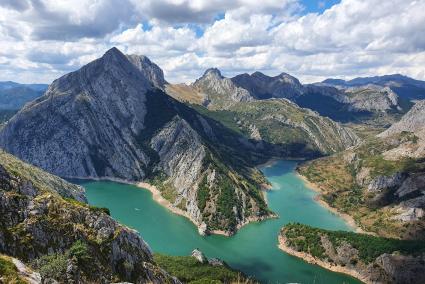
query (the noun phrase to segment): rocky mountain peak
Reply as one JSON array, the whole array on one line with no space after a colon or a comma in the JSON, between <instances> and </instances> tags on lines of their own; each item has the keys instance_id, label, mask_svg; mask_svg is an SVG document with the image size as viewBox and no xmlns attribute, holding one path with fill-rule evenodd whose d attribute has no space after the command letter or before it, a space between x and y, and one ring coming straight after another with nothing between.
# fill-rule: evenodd
<instances>
[{"instance_id":1,"label":"rocky mountain peak","mask_svg":"<svg viewBox=\"0 0 425 284\"><path fill-rule=\"evenodd\" d=\"M102 57L95 61L103 62L101 63L105 64L111 64L124 63L127 61L126 57L118 48L114 47L112 47L112 48L105 52L105 53Z\"/></svg>"},{"instance_id":2,"label":"rocky mountain peak","mask_svg":"<svg viewBox=\"0 0 425 284\"><path fill-rule=\"evenodd\" d=\"M138 55L132 54L134 55L127 55L127 59L147 78L152 82L154 86L158 88L163 89L166 83L167 83L165 79L164 80L164 75L163 71L158 65L153 62L147 57L143 55Z\"/></svg>"},{"instance_id":3,"label":"rocky mountain peak","mask_svg":"<svg viewBox=\"0 0 425 284\"><path fill-rule=\"evenodd\" d=\"M259 71L257 71L253 73L252 72L251 77L262 79L263 78L267 78L270 76L268 76L263 73Z\"/></svg>"},{"instance_id":4,"label":"rocky mountain peak","mask_svg":"<svg viewBox=\"0 0 425 284\"><path fill-rule=\"evenodd\" d=\"M221 107L228 106L236 102L249 101L253 100L253 98L246 89L239 87L229 78L223 77L219 69L215 68L210 68L205 71L203 76L195 81L192 86L202 93L206 99L207 104L211 107Z\"/></svg>"},{"instance_id":5,"label":"rocky mountain peak","mask_svg":"<svg viewBox=\"0 0 425 284\"><path fill-rule=\"evenodd\" d=\"M223 78L223 77L220 70L217 68L210 68L208 69L204 72L204 73L202 77L208 77L215 76L213 77Z\"/></svg>"},{"instance_id":6,"label":"rocky mountain peak","mask_svg":"<svg viewBox=\"0 0 425 284\"><path fill-rule=\"evenodd\" d=\"M300 81L296 78L289 74L288 73L282 72L282 73L277 76L283 81L283 82L294 85L301 86L301 85Z\"/></svg>"}]
</instances>

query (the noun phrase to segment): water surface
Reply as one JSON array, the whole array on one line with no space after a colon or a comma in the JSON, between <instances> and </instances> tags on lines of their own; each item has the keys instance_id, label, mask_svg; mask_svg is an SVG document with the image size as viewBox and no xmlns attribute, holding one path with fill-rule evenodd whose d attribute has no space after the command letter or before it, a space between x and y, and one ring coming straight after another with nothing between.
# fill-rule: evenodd
<instances>
[{"instance_id":1,"label":"water surface","mask_svg":"<svg viewBox=\"0 0 425 284\"><path fill-rule=\"evenodd\" d=\"M268 202L271 209L279 215L279 219L272 219L258 223L254 223L244 226L234 237L214 236L202 237L197 232L197 228L186 218L174 214L154 201L150 192L131 185L105 181L79 181L86 189L89 202L94 205L109 208L113 217L122 223L139 231L141 235L149 244L154 251L172 255L189 255L194 248L199 248L209 257L217 257L224 260L233 267L239 269L248 275L251 275L264 283L321 283L325 284L340 283L361 283L354 278L341 274L328 271L318 266L309 264L297 258L291 256L279 250L277 238L280 228L289 222L298 222L327 229L340 230L351 230L349 226L340 218L318 204L314 200L315 192L307 188L304 183L295 173L296 161L279 161L272 165L262 168L263 172L274 187L267 195Z\"/></svg>"}]
</instances>

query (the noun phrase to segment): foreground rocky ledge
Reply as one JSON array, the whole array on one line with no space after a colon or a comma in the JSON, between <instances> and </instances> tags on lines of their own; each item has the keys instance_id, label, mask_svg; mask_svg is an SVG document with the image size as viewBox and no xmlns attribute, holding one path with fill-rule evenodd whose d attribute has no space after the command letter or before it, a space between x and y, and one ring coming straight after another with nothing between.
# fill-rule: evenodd
<instances>
[{"instance_id":1,"label":"foreground rocky ledge","mask_svg":"<svg viewBox=\"0 0 425 284\"><path fill-rule=\"evenodd\" d=\"M366 283L425 283L425 243L420 241L408 241L383 238L350 232L324 230L300 224L290 224L281 229L279 236L279 248L289 254L300 258L309 263L315 264L335 272L344 273L352 276Z\"/></svg>"},{"instance_id":2,"label":"foreground rocky ledge","mask_svg":"<svg viewBox=\"0 0 425 284\"><path fill-rule=\"evenodd\" d=\"M181 283L155 264L150 248L136 231L121 225L109 216L109 211L105 208L100 208L88 205L85 201L84 189L27 164L0 150L0 251L6 255L22 260L25 264L29 264L40 273L43 282L50 283L56 281L60 283L110 283L118 281L129 281L135 283Z\"/></svg>"}]
</instances>

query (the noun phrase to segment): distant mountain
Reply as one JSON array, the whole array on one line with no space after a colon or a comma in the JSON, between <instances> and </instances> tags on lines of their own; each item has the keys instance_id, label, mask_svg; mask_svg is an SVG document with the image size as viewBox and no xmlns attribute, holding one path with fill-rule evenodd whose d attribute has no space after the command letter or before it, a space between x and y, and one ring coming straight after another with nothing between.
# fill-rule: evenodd
<instances>
[{"instance_id":1,"label":"distant mountain","mask_svg":"<svg viewBox=\"0 0 425 284\"><path fill-rule=\"evenodd\" d=\"M181 101L204 105L212 110L226 109L242 101L264 100L273 98L277 99L286 98L296 103L300 106L311 109L322 115L341 122L355 122L368 121L381 126L386 126L394 122L413 105L407 99L401 98L392 88L385 86L371 85L355 87L341 87L327 83L323 83L302 85L298 79L286 73L271 77L259 72L238 75L232 78L225 78L217 68L207 70L203 76L190 85L167 85L165 90L172 96ZM336 84L342 80L329 80Z\"/></svg>"},{"instance_id":2,"label":"distant mountain","mask_svg":"<svg viewBox=\"0 0 425 284\"><path fill-rule=\"evenodd\" d=\"M4 82L0 82L0 110L19 110L24 104L33 100L41 96L47 89L48 85L42 84L21 84L9 81Z\"/></svg>"},{"instance_id":3,"label":"distant mountain","mask_svg":"<svg viewBox=\"0 0 425 284\"><path fill-rule=\"evenodd\" d=\"M30 163L63 177L103 177L134 181L147 180L156 185L170 204L183 212L204 232L220 230L232 235L240 226L251 221L263 219L272 216L259 189L265 178L252 166L266 159L267 142L263 151L256 151L259 141L249 140L170 97L157 88L164 80L160 72L143 57L126 56L114 47L98 59L54 81L43 96L28 104L0 130L0 145L9 152Z\"/></svg>"},{"instance_id":4,"label":"distant mountain","mask_svg":"<svg viewBox=\"0 0 425 284\"><path fill-rule=\"evenodd\" d=\"M255 72L250 75L246 73L244 74L238 75L230 79L236 84L236 85L245 89L248 90L251 95L257 99L282 98L293 99L299 96L304 92L304 88L298 79L286 73L282 73L279 75L274 77L270 77L260 72Z\"/></svg>"},{"instance_id":5,"label":"distant mountain","mask_svg":"<svg viewBox=\"0 0 425 284\"><path fill-rule=\"evenodd\" d=\"M323 84L335 86L344 88L351 87L360 87L368 85L375 85L383 87L390 87L394 91L401 97L407 99L425 99L425 81L416 80L406 76L398 74L389 75L368 77L361 77L346 81L339 79L327 79L322 82Z\"/></svg>"},{"instance_id":6,"label":"distant mountain","mask_svg":"<svg viewBox=\"0 0 425 284\"><path fill-rule=\"evenodd\" d=\"M234 83L231 79L223 77L218 69L214 68L209 68L211 69L206 70L202 77L198 79L192 84L192 88L198 93L202 94L204 98L204 104L210 108L219 109L228 107L233 104L239 102L246 101L250 101L254 99L247 90L239 87Z\"/></svg>"}]
</instances>

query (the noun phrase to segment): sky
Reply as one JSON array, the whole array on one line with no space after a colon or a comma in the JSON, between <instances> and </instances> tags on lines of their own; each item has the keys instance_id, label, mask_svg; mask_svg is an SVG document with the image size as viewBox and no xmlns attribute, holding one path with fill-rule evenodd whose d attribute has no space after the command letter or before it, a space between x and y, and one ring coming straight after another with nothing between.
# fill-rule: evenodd
<instances>
[{"instance_id":1,"label":"sky","mask_svg":"<svg viewBox=\"0 0 425 284\"><path fill-rule=\"evenodd\" d=\"M316 82L330 77L348 79L355 77L399 73L425 81L425 0L226 0L0 0L0 81L10 80L23 83L49 83L60 76L77 69L100 56L111 47L116 46L124 53L146 55L163 69L167 80L172 83L190 82L201 76L207 68L218 67L226 77L259 71L272 76L285 72L295 76L305 83Z\"/></svg>"}]
</instances>

